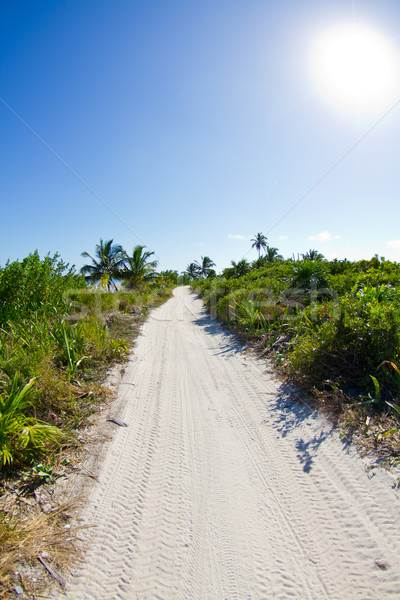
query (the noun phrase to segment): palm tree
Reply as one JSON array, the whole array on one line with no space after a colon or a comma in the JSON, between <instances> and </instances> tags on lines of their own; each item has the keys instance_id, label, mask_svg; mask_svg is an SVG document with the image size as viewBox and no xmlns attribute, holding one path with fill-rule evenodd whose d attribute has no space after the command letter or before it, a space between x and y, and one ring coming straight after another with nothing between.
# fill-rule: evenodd
<instances>
[{"instance_id":1,"label":"palm tree","mask_svg":"<svg viewBox=\"0 0 400 600\"><path fill-rule=\"evenodd\" d=\"M124 269L122 273L122 277L126 286L131 289L142 283L145 283L153 280L157 277L156 268L158 264L158 260L149 260L155 253L152 251L144 251L145 246L138 245L134 248L131 256L124 252Z\"/></svg>"},{"instance_id":2,"label":"palm tree","mask_svg":"<svg viewBox=\"0 0 400 600\"><path fill-rule=\"evenodd\" d=\"M116 290L117 288L114 280L120 277L124 259L124 252L121 245L113 245L113 239L104 242L100 238L100 243L96 244L95 259L86 251L81 253L81 256L91 259L92 264L87 264L82 267L80 271L84 274L87 281L94 284L104 281L106 282L108 291L110 291L112 284Z\"/></svg>"},{"instance_id":3,"label":"palm tree","mask_svg":"<svg viewBox=\"0 0 400 600\"><path fill-rule=\"evenodd\" d=\"M210 257L204 256L206 257L201 257L201 262L195 261L196 266L197 265L199 276L202 277L212 276L216 272L212 269L215 265L215 264Z\"/></svg>"},{"instance_id":4,"label":"palm tree","mask_svg":"<svg viewBox=\"0 0 400 600\"><path fill-rule=\"evenodd\" d=\"M324 260L325 257L315 249L311 249L306 253L301 255L303 260L307 260L314 261Z\"/></svg>"},{"instance_id":5,"label":"palm tree","mask_svg":"<svg viewBox=\"0 0 400 600\"><path fill-rule=\"evenodd\" d=\"M256 233L258 234L250 241L254 242L251 247L255 247L257 249L259 257L260 258L261 249L265 250L267 246L267 238L264 234L260 233Z\"/></svg>"},{"instance_id":6,"label":"palm tree","mask_svg":"<svg viewBox=\"0 0 400 600\"><path fill-rule=\"evenodd\" d=\"M278 253L278 249L273 247L267 246L266 249L266 254L265 256L266 262L272 262L281 261L283 260L283 256Z\"/></svg>"},{"instance_id":7,"label":"palm tree","mask_svg":"<svg viewBox=\"0 0 400 600\"><path fill-rule=\"evenodd\" d=\"M200 276L200 270L198 265L194 262L191 262L187 267L184 273L188 275L191 279L198 279Z\"/></svg>"}]
</instances>

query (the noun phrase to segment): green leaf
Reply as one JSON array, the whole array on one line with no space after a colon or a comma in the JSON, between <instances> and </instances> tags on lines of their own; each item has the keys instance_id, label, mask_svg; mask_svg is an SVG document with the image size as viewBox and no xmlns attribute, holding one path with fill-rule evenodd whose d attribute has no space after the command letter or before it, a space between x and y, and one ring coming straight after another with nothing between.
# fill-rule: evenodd
<instances>
[{"instance_id":1,"label":"green leaf","mask_svg":"<svg viewBox=\"0 0 400 600\"><path fill-rule=\"evenodd\" d=\"M379 382L378 382L377 378L371 375L370 376L373 382L375 390L375 399L378 404L380 404L381 399Z\"/></svg>"},{"instance_id":2,"label":"green leaf","mask_svg":"<svg viewBox=\"0 0 400 600\"><path fill-rule=\"evenodd\" d=\"M387 401L386 400L386 404L387 404L392 408L400 415L400 406L396 404L393 404Z\"/></svg>"}]
</instances>

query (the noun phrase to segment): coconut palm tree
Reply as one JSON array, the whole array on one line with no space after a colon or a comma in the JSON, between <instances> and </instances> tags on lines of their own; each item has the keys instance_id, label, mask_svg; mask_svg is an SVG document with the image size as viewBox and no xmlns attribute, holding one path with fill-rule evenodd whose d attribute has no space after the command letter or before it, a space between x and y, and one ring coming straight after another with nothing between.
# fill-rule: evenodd
<instances>
[{"instance_id":1,"label":"coconut palm tree","mask_svg":"<svg viewBox=\"0 0 400 600\"><path fill-rule=\"evenodd\" d=\"M124 268L121 275L125 285L131 289L143 283L149 282L153 280L157 277L156 268L158 264L158 260L149 260L155 253L152 251L144 251L145 246L137 245L133 250L132 255L129 255L124 251Z\"/></svg>"},{"instance_id":2,"label":"coconut palm tree","mask_svg":"<svg viewBox=\"0 0 400 600\"><path fill-rule=\"evenodd\" d=\"M82 267L80 271L84 274L87 281L94 284L104 281L106 282L108 291L110 291L112 284L116 290L117 288L115 281L120 275L124 260L124 252L122 246L117 244L113 245L113 239L104 242L100 238L100 243L96 245L95 258L91 256L88 252L82 252L81 256L91 259L92 264L87 264Z\"/></svg>"},{"instance_id":3,"label":"coconut palm tree","mask_svg":"<svg viewBox=\"0 0 400 600\"><path fill-rule=\"evenodd\" d=\"M256 233L258 234L252 239L250 240L253 242L252 247L254 247L257 249L259 258L260 258L260 254L262 249L265 250L267 246L267 238L264 234L260 233Z\"/></svg>"},{"instance_id":4,"label":"coconut palm tree","mask_svg":"<svg viewBox=\"0 0 400 600\"><path fill-rule=\"evenodd\" d=\"M266 262L272 262L281 261L283 260L283 256L279 254L278 249L267 245L266 247L266 251L265 258Z\"/></svg>"},{"instance_id":5,"label":"coconut palm tree","mask_svg":"<svg viewBox=\"0 0 400 600\"><path fill-rule=\"evenodd\" d=\"M315 249L311 249L306 253L301 255L303 260L308 260L315 261L324 260L325 257Z\"/></svg>"},{"instance_id":6,"label":"coconut palm tree","mask_svg":"<svg viewBox=\"0 0 400 600\"><path fill-rule=\"evenodd\" d=\"M186 268L184 274L188 275L190 279L198 279L200 276L200 271L199 267L195 262L191 262Z\"/></svg>"},{"instance_id":7,"label":"coconut palm tree","mask_svg":"<svg viewBox=\"0 0 400 600\"><path fill-rule=\"evenodd\" d=\"M196 266L197 264L198 272L200 277L206 277L211 276L215 274L215 272L212 268L216 265L215 264L212 260L212 259L207 256L203 257L201 257L201 262L195 261Z\"/></svg>"}]
</instances>

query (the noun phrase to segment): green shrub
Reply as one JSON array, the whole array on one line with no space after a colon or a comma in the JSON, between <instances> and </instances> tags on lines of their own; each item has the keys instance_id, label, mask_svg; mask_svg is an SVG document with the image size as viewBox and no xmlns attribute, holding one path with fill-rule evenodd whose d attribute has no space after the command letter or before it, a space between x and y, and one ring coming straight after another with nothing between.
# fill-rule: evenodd
<instances>
[{"instance_id":1,"label":"green shrub","mask_svg":"<svg viewBox=\"0 0 400 600\"><path fill-rule=\"evenodd\" d=\"M159 304L171 295L171 287L163 280L143 286L138 290L110 293L87 289L83 276L77 275L57 255L43 259L35 252L21 262L8 263L0 272L0 465L21 464L37 458L66 437L56 425L68 430L81 425L92 411L96 402L108 393L95 382L104 365L114 360L126 360L130 347L122 335L129 335L131 322L123 313L144 313L151 307Z\"/></svg>"},{"instance_id":2,"label":"green shrub","mask_svg":"<svg viewBox=\"0 0 400 600\"><path fill-rule=\"evenodd\" d=\"M88 315L95 315L99 318L102 319L107 312L118 310L119 304L119 292L113 293L95 289L80 290L70 289L65 292L64 296L68 304L68 311L72 319L78 319L83 318Z\"/></svg>"},{"instance_id":3,"label":"green shrub","mask_svg":"<svg viewBox=\"0 0 400 600\"><path fill-rule=\"evenodd\" d=\"M316 385L320 385L325 380L334 376L360 387L369 388L371 384L370 375L375 374L382 361L397 361L400 351L400 312L396 306L375 300L371 301L363 296L353 297L349 296L340 299L340 318L335 320L326 319L314 322L305 322L307 314L303 314L303 319L298 321L295 327L295 342L289 358L289 370L301 377L306 378ZM391 386L389 378L382 374L383 386L388 390Z\"/></svg>"},{"instance_id":4,"label":"green shrub","mask_svg":"<svg viewBox=\"0 0 400 600\"><path fill-rule=\"evenodd\" d=\"M290 282L290 287L293 291L293 296L297 295L299 302L307 304L311 301L312 293L322 289L327 289L329 285L328 280L328 275L325 262L319 261L305 260L297 263L294 269L293 275Z\"/></svg>"},{"instance_id":5,"label":"green shrub","mask_svg":"<svg viewBox=\"0 0 400 600\"><path fill-rule=\"evenodd\" d=\"M383 399L398 395L400 388L392 372L379 366L383 361L398 364L400 349L400 265L375 257L369 261L350 262L346 261L297 261L291 260L254 267L242 277L226 279L219 277L196 284L197 291L203 295L206 305L220 319L248 336L258 337L264 332L265 343L269 344L275 335L285 335L284 357L288 370L297 378L319 387L328 379L332 382L347 383L357 388L373 392L371 375L378 378Z\"/></svg>"},{"instance_id":6,"label":"green shrub","mask_svg":"<svg viewBox=\"0 0 400 600\"><path fill-rule=\"evenodd\" d=\"M75 273L74 269L60 259L58 253L51 257L47 255L42 261L36 251L22 261L7 262L4 268L0 269L0 326L4 326L7 322L27 318L35 313L50 315L67 310L67 305L63 297L67 289L74 288L81 288L86 287L84 277Z\"/></svg>"},{"instance_id":7,"label":"green shrub","mask_svg":"<svg viewBox=\"0 0 400 600\"><path fill-rule=\"evenodd\" d=\"M15 377L9 394L3 392L0 396L0 468L13 463L16 459L20 462L29 461L44 453L50 444L59 443L66 436L58 428L42 422L34 418L26 416L27 398L35 380L31 379L25 386L18 386L18 377Z\"/></svg>"}]
</instances>

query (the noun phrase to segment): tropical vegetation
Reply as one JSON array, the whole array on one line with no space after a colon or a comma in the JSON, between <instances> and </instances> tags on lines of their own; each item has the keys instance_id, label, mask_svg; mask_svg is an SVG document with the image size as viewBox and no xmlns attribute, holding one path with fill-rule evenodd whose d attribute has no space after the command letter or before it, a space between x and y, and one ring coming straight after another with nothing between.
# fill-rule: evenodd
<instances>
[{"instance_id":1,"label":"tropical vegetation","mask_svg":"<svg viewBox=\"0 0 400 600\"><path fill-rule=\"evenodd\" d=\"M215 264L210 257L206 256L204 257L202 256L200 261L195 261L190 263L185 270L185 274L188 276L189 280L195 280L204 278L208 278L216 276L216 272L213 268Z\"/></svg>"},{"instance_id":2,"label":"tropical vegetation","mask_svg":"<svg viewBox=\"0 0 400 600\"><path fill-rule=\"evenodd\" d=\"M100 243L96 245L95 258L85 251L81 254L83 257L91 259L91 263L84 265L81 269L81 273L84 274L87 282L93 285L98 284L102 287L107 287L109 292L112 287L116 290L118 289L117 282L122 282L127 289L133 289L155 280L157 277L156 269L159 262L152 257L156 254L152 251L146 250L144 245L138 245L133 248L132 254L128 254L121 245L113 244L113 239L104 242L101 238Z\"/></svg>"},{"instance_id":3,"label":"tropical vegetation","mask_svg":"<svg viewBox=\"0 0 400 600\"><path fill-rule=\"evenodd\" d=\"M123 268L120 273L124 283L128 289L137 288L139 285L156 280L157 275L156 270L158 263L158 261L151 258L155 253L152 251L145 251L143 246L137 245L130 256L126 251L123 255Z\"/></svg>"},{"instance_id":4,"label":"tropical vegetation","mask_svg":"<svg viewBox=\"0 0 400 600\"><path fill-rule=\"evenodd\" d=\"M260 259L261 250L265 250L267 247L267 237L259 231L251 241L253 242L252 247L255 247L258 252L258 256Z\"/></svg>"},{"instance_id":5,"label":"tropical vegetation","mask_svg":"<svg viewBox=\"0 0 400 600\"><path fill-rule=\"evenodd\" d=\"M83 453L82 430L92 413L103 408L109 393L102 385L106 371L116 361L125 361L132 339L150 308L168 299L179 278L177 271L155 272L156 263L152 253L137 246L129 256L114 240L100 241L93 254L82 253L89 260L79 273L62 260L59 255L40 257L36 250L21 261L7 262L0 270L0 545L3 550L0 557L0 597L15 597L21 583L30 598L41 592L40 580L19 576L22 563L37 562L37 556L46 551L51 552L52 566L64 566L74 552L75 531L66 525L72 504L57 506L47 512L41 502L41 493L51 500L47 491L39 489L43 484L51 484L75 468L77 454Z\"/></svg>"},{"instance_id":6,"label":"tropical vegetation","mask_svg":"<svg viewBox=\"0 0 400 600\"><path fill-rule=\"evenodd\" d=\"M125 360L129 349L130 320L134 317L138 319L147 314L148 309L169 297L173 286L177 283L178 273L173 271L157 274L153 252L145 250L143 246L136 246L131 256L113 240L99 241L93 256L86 252L81 254L91 262L83 266L80 273L62 261L58 254L41 258L36 250L21 261L7 262L0 270L0 471L6 472L12 464L14 468L47 458L62 445L71 442L70 432L81 425L104 393L96 381L98 372L113 360Z\"/></svg>"},{"instance_id":7,"label":"tropical vegetation","mask_svg":"<svg viewBox=\"0 0 400 600\"><path fill-rule=\"evenodd\" d=\"M326 260L317 250L308 250L301 258L283 260L275 249L250 264L244 259L223 270L222 274L215 277L195 281L192 285L203 296L212 316L216 317L257 347L260 352L271 357L285 374L316 397L336 391L335 397L341 405L356 406L359 413L365 416L361 409L375 410L398 419L400 412L400 264L376 256L371 259L352 262L347 260Z\"/></svg>"},{"instance_id":8,"label":"tropical vegetation","mask_svg":"<svg viewBox=\"0 0 400 600\"><path fill-rule=\"evenodd\" d=\"M118 279L124 264L125 256L123 249L121 245L114 244L112 239L105 242L100 238L100 243L96 245L95 258L90 255L87 251L82 252L81 256L91 259L91 263L83 266L80 272L86 275L86 280L92 284L102 283L110 291L112 286L117 289L115 281Z\"/></svg>"},{"instance_id":9,"label":"tropical vegetation","mask_svg":"<svg viewBox=\"0 0 400 600\"><path fill-rule=\"evenodd\" d=\"M270 356L282 373L306 390L309 396L345 416L347 425L352 428L357 420L357 430L370 440L373 447L387 448L385 456L394 457L393 449L397 439L397 462L400 451L400 264L377 257L363 261L327 260L316 250L311 249L296 258L284 260L277 248L268 246L266 237L259 232L252 241L259 257L251 263L244 258L234 261L217 276L214 263L208 255L190 263L183 274L174 270L156 271L158 265L154 252L137 245L130 254L112 240L100 241L92 255L85 251L82 255L90 261L78 272L57 254L41 258L36 250L21 261L7 262L0 270L0 472L4 489L12 477L19 476L18 499L27 489L31 494L40 484L55 480L54 465L60 462L65 448L79 444L79 430L107 397L101 384L104 373L114 361L124 361L128 355L133 326L138 326L151 308L167 299L175 285L190 283L203 297L211 315L239 334L264 356ZM0 543L19 560L36 529L44 550L47 529L38 528L37 522L18 521L0 506ZM16 570L11 558L5 566L0 563L0 596ZM56 532L62 532L65 524L61 518ZM62 535L57 535L66 548ZM52 549L57 543L53 535Z\"/></svg>"}]
</instances>

